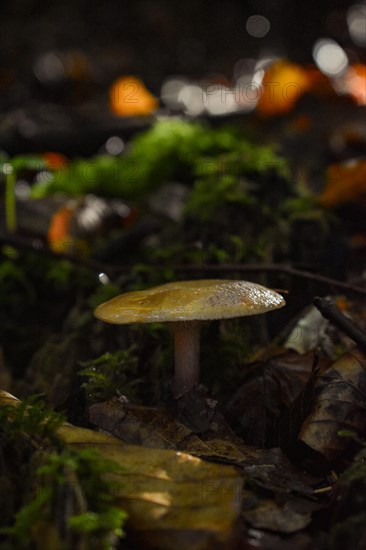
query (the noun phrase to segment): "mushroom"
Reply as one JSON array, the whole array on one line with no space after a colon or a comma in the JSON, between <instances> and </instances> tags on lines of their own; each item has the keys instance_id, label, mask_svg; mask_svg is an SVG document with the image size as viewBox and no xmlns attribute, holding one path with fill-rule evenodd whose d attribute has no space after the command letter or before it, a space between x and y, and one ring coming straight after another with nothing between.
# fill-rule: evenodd
<instances>
[{"instance_id":1,"label":"mushroom","mask_svg":"<svg viewBox=\"0 0 366 550\"><path fill-rule=\"evenodd\" d=\"M99 319L109 323L118 324L164 322L168 322L173 329L175 344L175 373L174 392L176 396L183 395L197 385L199 381L199 358L200 330L203 321L214 320L259 314L284 306L285 302L282 296L276 292L258 284L247 281L223 280L196 280L193 281L172 282L145 290L124 293L97 307L94 314Z\"/></svg>"}]
</instances>

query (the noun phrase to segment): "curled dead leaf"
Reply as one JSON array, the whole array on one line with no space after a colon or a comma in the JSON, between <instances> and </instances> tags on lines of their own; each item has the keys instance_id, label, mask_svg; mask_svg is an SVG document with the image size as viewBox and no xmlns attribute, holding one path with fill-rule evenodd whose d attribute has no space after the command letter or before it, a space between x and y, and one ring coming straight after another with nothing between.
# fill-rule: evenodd
<instances>
[{"instance_id":1,"label":"curled dead leaf","mask_svg":"<svg viewBox=\"0 0 366 550\"><path fill-rule=\"evenodd\" d=\"M332 365L324 370L318 371L314 376L311 383L311 389L309 401L309 412L302 423L299 434L298 439L330 461L340 455L349 444L350 439L339 436L339 431L346 430L355 432L362 437L365 433L366 427L366 355L357 349L355 349L343 356Z\"/></svg>"},{"instance_id":2,"label":"curled dead leaf","mask_svg":"<svg viewBox=\"0 0 366 550\"><path fill-rule=\"evenodd\" d=\"M295 399L301 392L310 376L312 367L313 357L312 353L301 355L292 351L288 351L267 361L256 364L250 369L242 386L238 388L227 404L226 411L228 419L235 430L247 443L262 446L274 446L278 443L277 436L277 423L281 414Z\"/></svg>"}]
</instances>

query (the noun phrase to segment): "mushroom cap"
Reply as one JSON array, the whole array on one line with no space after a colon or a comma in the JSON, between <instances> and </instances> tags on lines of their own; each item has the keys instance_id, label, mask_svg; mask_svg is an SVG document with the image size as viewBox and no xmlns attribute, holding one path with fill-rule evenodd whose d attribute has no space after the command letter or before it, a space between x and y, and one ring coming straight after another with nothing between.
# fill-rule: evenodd
<instances>
[{"instance_id":1,"label":"mushroom cap","mask_svg":"<svg viewBox=\"0 0 366 550\"><path fill-rule=\"evenodd\" d=\"M145 290L124 293L97 307L94 313L97 318L106 322L117 324L185 321L198 320L212 320L253 315L267 312L284 306L285 302L282 296L276 292L258 284L247 281L221 280L196 280L193 281L172 282Z\"/></svg>"}]
</instances>

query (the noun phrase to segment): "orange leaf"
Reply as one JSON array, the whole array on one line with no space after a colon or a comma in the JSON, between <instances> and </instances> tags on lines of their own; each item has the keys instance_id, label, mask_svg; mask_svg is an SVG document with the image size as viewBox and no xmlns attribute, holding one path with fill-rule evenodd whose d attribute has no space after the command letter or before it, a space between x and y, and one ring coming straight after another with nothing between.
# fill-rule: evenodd
<instances>
[{"instance_id":1,"label":"orange leaf","mask_svg":"<svg viewBox=\"0 0 366 550\"><path fill-rule=\"evenodd\" d=\"M320 204L326 207L331 208L346 203L366 200L366 160L362 159L354 162L350 162L339 164L334 164L329 166L326 173L326 184L323 192L318 199Z\"/></svg>"},{"instance_id":2,"label":"orange leaf","mask_svg":"<svg viewBox=\"0 0 366 550\"><path fill-rule=\"evenodd\" d=\"M307 74L305 69L298 65L285 60L279 60L272 64L266 71L262 83L262 94L258 101L257 108L260 115L267 117L275 115L282 115L292 110L298 100L309 88L311 82Z\"/></svg>"},{"instance_id":3,"label":"orange leaf","mask_svg":"<svg viewBox=\"0 0 366 550\"><path fill-rule=\"evenodd\" d=\"M148 91L142 81L132 76L126 76L118 79L113 83L110 89L110 107L113 112L120 116L134 116L149 115L157 109L158 105L157 99Z\"/></svg>"}]
</instances>

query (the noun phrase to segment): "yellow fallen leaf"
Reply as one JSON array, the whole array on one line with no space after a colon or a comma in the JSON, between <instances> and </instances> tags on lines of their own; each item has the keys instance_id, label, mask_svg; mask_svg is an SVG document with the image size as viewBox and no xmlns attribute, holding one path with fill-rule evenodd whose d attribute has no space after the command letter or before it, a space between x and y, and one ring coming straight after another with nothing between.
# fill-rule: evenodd
<instances>
[{"instance_id":1,"label":"yellow fallen leaf","mask_svg":"<svg viewBox=\"0 0 366 550\"><path fill-rule=\"evenodd\" d=\"M127 532L131 539L146 548L163 549L187 549L203 550L227 545L233 535L235 523L239 516L242 497L243 479L233 467L207 462L184 452L162 449L154 449L125 444L113 436L64 423L56 430L56 437L70 449L79 450L89 448L99 451L102 457L113 461L121 466L121 471L107 474L115 489L113 496L116 504L126 511L129 519L126 525ZM0 407L10 404L16 406L21 402L6 392L0 391Z\"/></svg>"}]
</instances>

